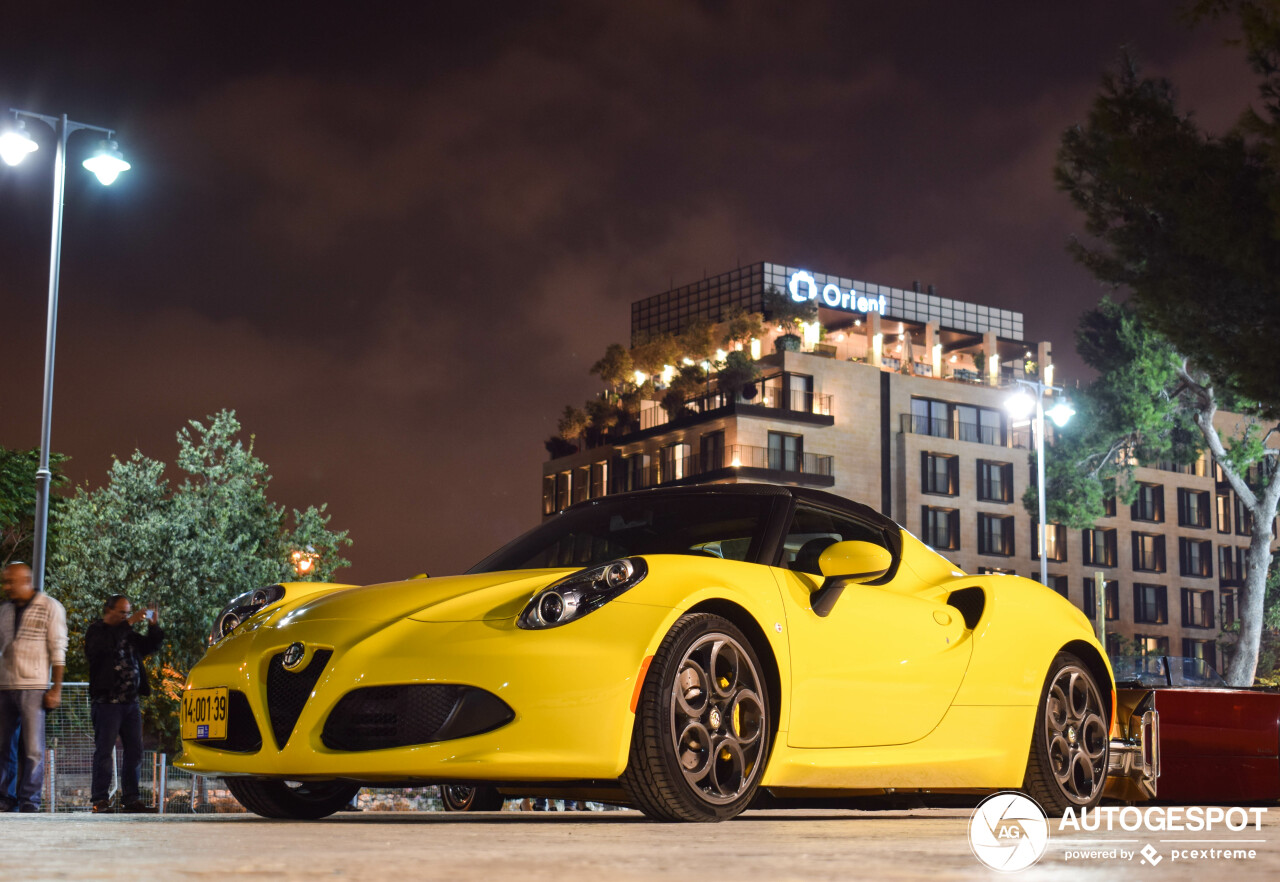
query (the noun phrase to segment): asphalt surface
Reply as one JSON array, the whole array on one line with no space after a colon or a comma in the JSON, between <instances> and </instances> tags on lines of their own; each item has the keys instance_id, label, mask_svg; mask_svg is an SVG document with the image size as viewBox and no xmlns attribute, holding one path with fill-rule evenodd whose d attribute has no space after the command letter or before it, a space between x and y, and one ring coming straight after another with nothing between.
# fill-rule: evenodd
<instances>
[{"instance_id":1,"label":"asphalt surface","mask_svg":"<svg viewBox=\"0 0 1280 882\"><path fill-rule=\"evenodd\" d=\"M285 880L362 879L534 880L631 882L635 880L787 880L1122 879L1182 880L1280 878L1280 807L1261 815L1261 830L1213 832L1219 843L1161 842L1162 838L1207 839L1206 834L1137 832L1058 833L1054 827L1040 862L1016 874L997 873L980 865L968 845L969 810L923 810L888 812L785 811L748 813L731 822L711 825L670 825L648 822L634 812L497 813L466 815L425 812L347 812L319 822L267 821L251 815L0 815L0 879L156 880L251 879ZM1172 849L1254 849L1254 858L1175 857ZM1140 853L1128 859L1109 855L1115 849L1137 852L1150 843L1160 860L1143 865ZM1067 852L1102 851L1102 856L1067 860Z\"/></svg>"}]
</instances>

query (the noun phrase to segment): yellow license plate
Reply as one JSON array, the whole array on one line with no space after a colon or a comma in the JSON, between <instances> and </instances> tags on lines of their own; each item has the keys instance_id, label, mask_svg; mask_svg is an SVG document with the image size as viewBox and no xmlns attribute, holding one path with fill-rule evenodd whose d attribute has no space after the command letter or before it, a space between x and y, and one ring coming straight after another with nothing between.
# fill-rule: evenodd
<instances>
[{"instance_id":1,"label":"yellow license plate","mask_svg":"<svg viewBox=\"0 0 1280 882\"><path fill-rule=\"evenodd\" d=\"M224 740L227 736L228 687L209 688L188 690L183 693L181 709L181 737L185 740Z\"/></svg>"}]
</instances>

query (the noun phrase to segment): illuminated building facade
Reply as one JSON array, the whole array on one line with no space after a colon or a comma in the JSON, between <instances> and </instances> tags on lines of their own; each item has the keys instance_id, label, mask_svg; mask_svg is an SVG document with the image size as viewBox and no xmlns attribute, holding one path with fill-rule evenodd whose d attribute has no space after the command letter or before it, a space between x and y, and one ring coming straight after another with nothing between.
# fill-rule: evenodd
<instances>
[{"instance_id":1,"label":"illuminated building facade","mask_svg":"<svg viewBox=\"0 0 1280 882\"><path fill-rule=\"evenodd\" d=\"M630 313L633 345L653 333L679 333L694 317L721 322L736 308L761 313L767 288L817 303L819 323L803 328L798 350L778 347L779 327L754 344L763 376L736 396L725 395L712 380L674 416L655 401L643 402L639 424L609 443L550 460L543 467L543 515L600 495L658 486L747 481L793 484L821 488L877 507L968 572L1008 572L1038 578L1038 532L1021 499L1036 477L1028 454L1033 446L1029 423L1013 423L1003 406L1015 377L1054 381L1051 344L1024 340L1022 313L937 296L932 290L900 289L773 263L756 263L635 302ZM1139 494L1133 506L1113 507L1093 530L1075 531L1049 524L1047 542L1049 584L1094 619L1102 615L1112 649L1123 636L1147 652L1217 658L1216 636L1233 621L1249 537L1243 511L1204 459L1190 468L1138 468Z\"/></svg>"}]
</instances>

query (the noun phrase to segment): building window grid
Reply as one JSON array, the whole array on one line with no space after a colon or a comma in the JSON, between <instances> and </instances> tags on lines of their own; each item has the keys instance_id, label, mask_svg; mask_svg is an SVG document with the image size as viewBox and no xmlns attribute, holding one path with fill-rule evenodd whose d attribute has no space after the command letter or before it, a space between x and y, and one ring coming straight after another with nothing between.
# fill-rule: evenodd
<instances>
[{"instance_id":1,"label":"building window grid","mask_svg":"<svg viewBox=\"0 0 1280 882\"><path fill-rule=\"evenodd\" d=\"M1165 572L1165 536L1158 534L1142 533L1136 532L1132 535L1133 567L1134 571L1149 572Z\"/></svg>"},{"instance_id":2,"label":"building window grid","mask_svg":"<svg viewBox=\"0 0 1280 882\"><path fill-rule=\"evenodd\" d=\"M1105 621L1118 621L1120 616L1119 601L1119 582L1115 580L1105 580L1103 586L1104 590L1103 595L1104 615ZM1083 580L1082 609L1091 620L1096 620L1097 599L1096 588L1096 581L1092 578L1087 577Z\"/></svg>"},{"instance_id":3,"label":"building window grid","mask_svg":"<svg viewBox=\"0 0 1280 882\"><path fill-rule=\"evenodd\" d=\"M1234 503L1233 507L1234 511L1235 534L1245 536L1250 535L1252 528L1252 515L1244 505L1238 496L1233 493L1232 496Z\"/></svg>"},{"instance_id":4,"label":"building window grid","mask_svg":"<svg viewBox=\"0 0 1280 882\"><path fill-rule=\"evenodd\" d=\"M1134 583L1134 622L1146 624L1168 624L1167 593L1167 586L1141 583Z\"/></svg>"},{"instance_id":5,"label":"building window grid","mask_svg":"<svg viewBox=\"0 0 1280 882\"><path fill-rule=\"evenodd\" d=\"M1117 554L1117 531L1113 529L1084 529L1083 534L1083 550L1084 564L1088 566L1115 567Z\"/></svg>"},{"instance_id":6,"label":"building window grid","mask_svg":"<svg viewBox=\"0 0 1280 882\"><path fill-rule=\"evenodd\" d=\"M1047 525L1045 530L1047 554L1046 559L1057 562L1064 562L1068 561L1067 550L1067 533L1065 525L1051 523ZM1032 559L1039 560L1039 524L1033 521L1031 525L1031 537Z\"/></svg>"},{"instance_id":7,"label":"building window grid","mask_svg":"<svg viewBox=\"0 0 1280 882\"><path fill-rule=\"evenodd\" d=\"M1131 507L1131 519L1139 521L1152 522L1164 522L1163 494L1163 487L1159 485L1142 483L1138 487L1137 495Z\"/></svg>"},{"instance_id":8,"label":"building window grid","mask_svg":"<svg viewBox=\"0 0 1280 882\"><path fill-rule=\"evenodd\" d=\"M1183 657L1201 659L1213 668L1217 666L1215 640L1208 639L1182 638L1182 653Z\"/></svg>"},{"instance_id":9,"label":"building window grid","mask_svg":"<svg viewBox=\"0 0 1280 882\"><path fill-rule=\"evenodd\" d=\"M1182 588L1182 623L1185 627L1208 628L1214 627L1214 591L1206 589L1196 589Z\"/></svg>"},{"instance_id":10,"label":"building window grid","mask_svg":"<svg viewBox=\"0 0 1280 882\"><path fill-rule=\"evenodd\" d=\"M993 461L980 459L977 463L978 498L983 501L1008 503L1012 501L1012 471L1013 467L1011 463Z\"/></svg>"},{"instance_id":11,"label":"building window grid","mask_svg":"<svg viewBox=\"0 0 1280 882\"><path fill-rule=\"evenodd\" d=\"M1196 540L1185 537L1179 537L1180 573L1185 576L1208 577L1213 576L1212 561L1212 543L1208 540Z\"/></svg>"},{"instance_id":12,"label":"building window grid","mask_svg":"<svg viewBox=\"0 0 1280 882\"><path fill-rule=\"evenodd\" d=\"M1205 529L1209 527L1209 492L1193 490L1186 488L1177 488L1178 498L1179 526Z\"/></svg>"},{"instance_id":13,"label":"building window grid","mask_svg":"<svg viewBox=\"0 0 1280 882\"><path fill-rule=\"evenodd\" d=\"M959 472L957 456L922 452L922 486L925 493L954 496L959 494Z\"/></svg>"},{"instance_id":14,"label":"building window grid","mask_svg":"<svg viewBox=\"0 0 1280 882\"><path fill-rule=\"evenodd\" d=\"M1135 633L1134 640L1141 655L1148 656L1167 656L1169 652L1169 640L1168 636L1150 635Z\"/></svg>"},{"instance_id":15,"label":"building window grid","mask_svg":"<svg viewBox=\"0 0 1280 882\"><path fill-rule=\"evenodd\" d=\"M982 554L1008 557L1015 555L1014 526L1014 516L1005 516L983 513L978 513L978 551Z\"/></svg>"},{"instance_id":16,"label":"building window grid","mask_svg":"<svg viewBox=\"0 0 1280 882\"><path fill-rule=\"evenodd\" d=\"M958 550L960 546L959 525L959 512L955 509L922 506L922 532L925 543L936 550Z\"/></svg>"},{"instance_id":17,"label":"building window grid","mask_svg":"<svg viewBox=\"0 0 1280 882\"><path fill-rule=\"evenodd\" d=\"M1231 532L1231 516L1232 508L1229 493L1218 493L1216 497L1217 532L1227 534Z\"/></svg>"}]
</instances>

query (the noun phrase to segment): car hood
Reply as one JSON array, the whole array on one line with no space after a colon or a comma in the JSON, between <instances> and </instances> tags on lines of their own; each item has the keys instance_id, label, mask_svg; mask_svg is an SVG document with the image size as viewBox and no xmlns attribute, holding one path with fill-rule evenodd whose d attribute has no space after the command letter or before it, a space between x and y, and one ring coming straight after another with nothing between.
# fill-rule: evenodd
<instances>
[{"instance_id":1,"label":"car hood","mask_svg":"<svg viewBox=\"0 0 1280 882\"><path fill-rule=\"evenodd\" d=\"M281 628L303 622L343 620L352 622L387 623L407 618L425 622L451 622L511 619L518 615L535 592L573 570L569 569L537 569L418 579L337 590L308 598L296 606L281 611L268 626Z\"/></svg>"}]
</instances>

